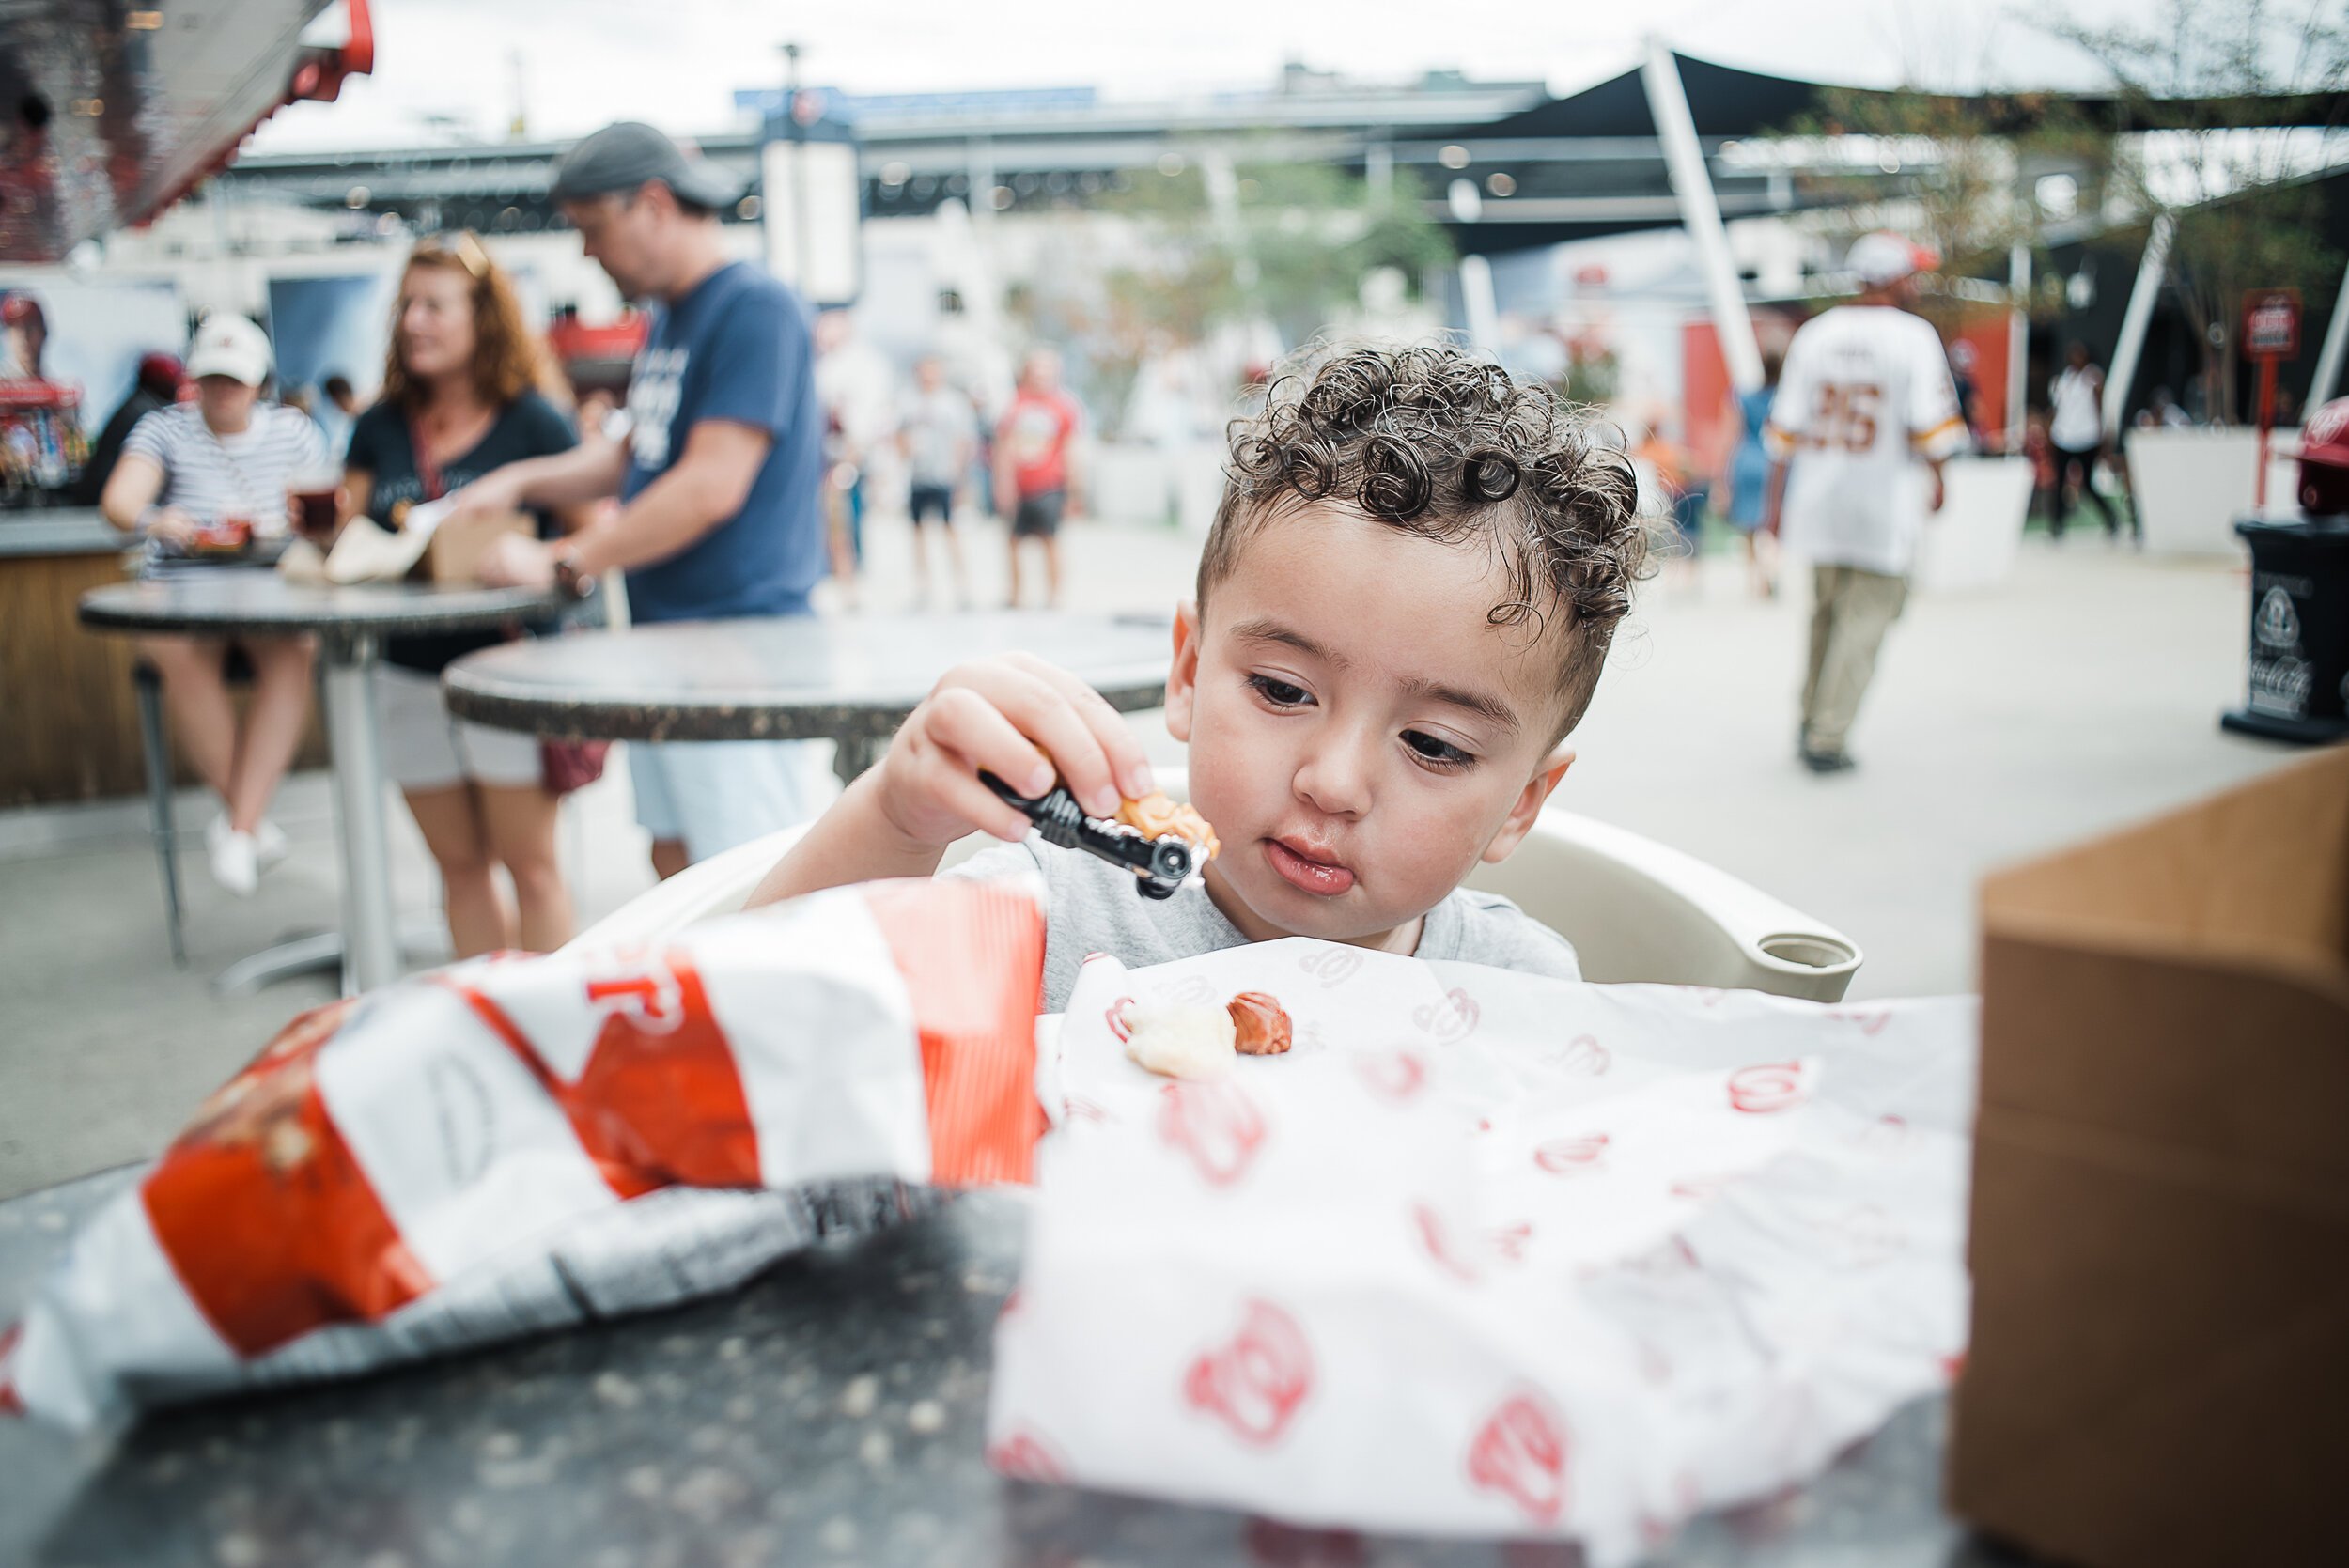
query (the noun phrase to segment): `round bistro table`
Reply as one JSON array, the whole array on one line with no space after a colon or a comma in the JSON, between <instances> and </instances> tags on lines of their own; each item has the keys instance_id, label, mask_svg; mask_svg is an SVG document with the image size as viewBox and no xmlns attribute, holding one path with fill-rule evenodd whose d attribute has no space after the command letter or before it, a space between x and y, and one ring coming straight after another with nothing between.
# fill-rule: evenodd
<instances>
[{"instance_id":1,"label":"round bistro table","mask_svg":"<svg viewBox=\"0 0 2349 1568\"><path fill-rule=\"evenodd\" d=\"M943 613L810 616L654 624L520 642L471 654L452 663L443 678L449 707L462 719L549 737L647 741L831 739L838 744L834 768L846 784L875 761L898 725L948 669L965 659L1012 651L1028 651L1070 670L1124 713L1161 705L1171 657L1169 622L1160 618L1052 613Z\"/></svg>"},{"instance_id":2,"label":"round bistro table","mask_svg":"<svg viewBox=\"0 0 2349 1568\"><path fill-rule=\"evenodd\" d=\"M375 722L373 673L390 635L482 630L514 621L551 617L560 607L555 596L541 590L387 584L333 587L294 583L266 569L222 567L181 572L93 590L80 600L80 619L100 631L215 637L316 635L321 651L321 703L334 774L341 831L343 928L338 941L292 943L238 965L241 983L253 984L314 967L340 953L345 994L370 989L398 977L400 967L387 860L382 770Z\"/></svg>"}]
</instances>

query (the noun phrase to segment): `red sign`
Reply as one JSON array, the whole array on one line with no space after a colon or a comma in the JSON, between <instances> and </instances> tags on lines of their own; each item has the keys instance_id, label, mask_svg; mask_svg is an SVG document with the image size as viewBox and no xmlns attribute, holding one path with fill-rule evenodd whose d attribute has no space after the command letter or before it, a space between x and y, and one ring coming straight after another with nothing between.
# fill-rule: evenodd
<instances>
[{"instance_id":1,"label":"red sign","mask_svg":"<svg viewBox=\"0 0 2349 1568\"><path fill-rule=\"evenodd\" d=\"M2301 303L2296 289L2254 290L2246 297L2241 351L2248 358L2286 361L2298 355Z\"/></svg>"}]
</instances>

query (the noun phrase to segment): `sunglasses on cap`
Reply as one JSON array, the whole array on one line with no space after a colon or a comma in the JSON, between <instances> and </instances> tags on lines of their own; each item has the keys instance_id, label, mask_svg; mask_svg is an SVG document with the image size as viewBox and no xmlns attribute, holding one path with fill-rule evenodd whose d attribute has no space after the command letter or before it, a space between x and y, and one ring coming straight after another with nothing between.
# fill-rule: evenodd
<instances>
[{"instance_id":1,"label":"sunglasses on cap","mask_svg":"<svg viewBox=\"0 0 2349 1568\"><path fill-rule=\"evenodd\" d=\"M459 230L451 233L429 236L419 241L412 254L412 259L445 259L454 261L477 282L486 277L491 266L491 259L471 230Z\"/></svg>"}]
</instances>

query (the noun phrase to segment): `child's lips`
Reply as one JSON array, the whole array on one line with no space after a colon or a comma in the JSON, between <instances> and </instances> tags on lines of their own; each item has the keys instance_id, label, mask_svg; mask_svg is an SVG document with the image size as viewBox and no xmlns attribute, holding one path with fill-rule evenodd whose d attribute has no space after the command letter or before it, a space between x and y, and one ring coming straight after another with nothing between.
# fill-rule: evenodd
<instances>
[{"instance_id":1,"label":"child's lips","mask_svg":"<svg viewBox=\"0 0 2349 1568\"><path fill-rule=\"evenodd\" d=\"M1312 851L1306 845L1277 839L1264 840L1266 859L1278 875L1290 884L1306 893L1325 897L1342 894L1354 886L1355 877L1348 867L1319 857L1327 851Z\"/></svg>"}]
</instances>

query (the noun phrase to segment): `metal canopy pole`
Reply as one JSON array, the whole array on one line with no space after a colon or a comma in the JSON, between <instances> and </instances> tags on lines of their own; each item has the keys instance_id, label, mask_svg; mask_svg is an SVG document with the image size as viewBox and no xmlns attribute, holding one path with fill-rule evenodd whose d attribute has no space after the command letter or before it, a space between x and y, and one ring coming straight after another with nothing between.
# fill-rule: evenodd
<instances>
[{"instance_id":1,"label":"metal canopy pole","mask_svg":"<svg viewBox=\"0 0 2349 1568\"><path fill-rule=\"evenodd\" d=\"M1758 343L1740 281L1729 252L1725 230L1682 82L1671 49L1659 36L1650 35L1641 74L1685 227L1696 244L1708 292L1717 334L1734 387L1741 394L1761 389L1765 380Z\"/></svg>"},{"instance_id":2,"label":"metal canopy pole","mask_svg":"<svg viewBox=\"0 0 2349 1568\"><path fill-rule=\"evenodd\" d=\"M2303 420L2333 396L2339 381L2344 352L2349 352L2349 271L2345 271L2341 286L2337 294L2307 396L2302 405Z\"/></svg>"},{"instance_id":3,"label":"metal canopy pole","mask_svg":"<svg viewBox=\"0 0 2349 1568\"><path fill-rule=\"evenodd\" d=\"M2134 380L2163 278L2173 234L2172 219L2165 212L2155 219L2127 304L2106 380L2101 417L2108 439L2119 439L2130 386Z\"/></svg>"}]
</instances>

